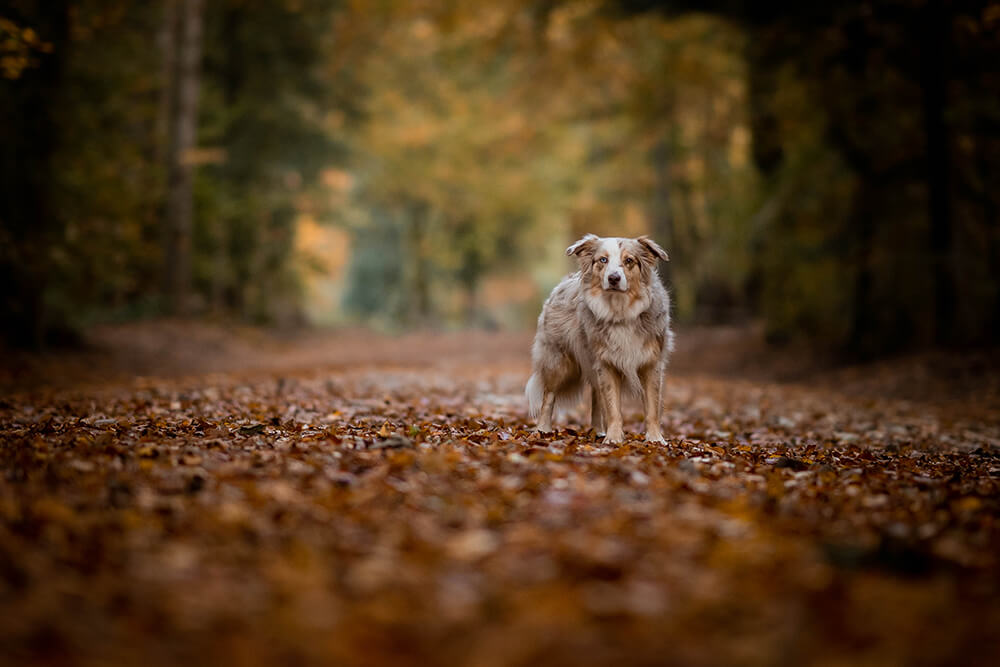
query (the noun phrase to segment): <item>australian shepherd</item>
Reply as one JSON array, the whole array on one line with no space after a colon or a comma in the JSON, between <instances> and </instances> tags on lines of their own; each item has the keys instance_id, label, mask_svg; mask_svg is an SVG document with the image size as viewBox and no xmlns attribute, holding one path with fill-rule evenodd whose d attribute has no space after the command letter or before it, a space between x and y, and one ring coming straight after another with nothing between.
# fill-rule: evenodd
<instances>
[{"instance_id":1,"label":"australian shepherd","mask_svg":"<svg viewBox=\"0 0 1000 667\"><path fill-rule=\"evenodd\" d=\"M538 431L551 432L554 407L579 402L587 385L591 386L591 425L606 444L623 442L622 395L643 397L646 441L664 443L661 427L662 381L673 344L669 295L658 277L657 261L669 259L662 247L644 235L637 238L602 238L590 233L567 248L566 255L578 257L580 270L562 279L545 302L539 318L532 351L533 372L525 388L532 416L538 416Z\"/></svg>"}]
</instances>

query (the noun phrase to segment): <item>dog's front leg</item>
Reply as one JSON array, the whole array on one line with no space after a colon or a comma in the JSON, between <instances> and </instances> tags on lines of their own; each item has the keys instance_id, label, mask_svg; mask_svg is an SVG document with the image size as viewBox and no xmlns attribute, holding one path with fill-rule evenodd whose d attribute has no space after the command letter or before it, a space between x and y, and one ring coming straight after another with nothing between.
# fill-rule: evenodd
<instances>
[{"instance_id":1,"label":"dog's front leg","mask_svg":"<svg viewBox=\"0 0 1000 667\"><path fill-rule=\"evenodd\" d=\"M596 437L604 437L606 433L605 422L599 388L596 386L592 386L591 397L591 426Z\"/></svg>"},{"instance_id":2,"label":"dog's front leg","mask_svg":"<svg viewBox=\"0 0 1000 667\"><path fill-rule=\"evenodd\" d=\"M644 396L644 404L646 441L665 444L665 440L661 431L662 389L662 380L663 374L660 364L654 363L640 369L640 380L642 384Z\"/></svg>"},{"instance_id":3,"label":"dog's front leg","mask_svg":"<svg viewBox=\"0 0 1000 667\"><path fill-rule=\"evenodd\" d=\"M552 421L554 409L555 393L551 391L546 390L543 395L543 399L537 426L537 431L541 433L548 433L552 432Z\"/></svg>"},{"instance_id":4,"label":"dog's front leg","mask_svg":"<svg viewBox=\"0 0 1000 667\"><path fill-rule=\"evenodd\" d=\"M603 407L602 415L607 429L604 443L621 443L624 439L623 424L620 401L621 391L621 379L617 370L607 364L600 363L597 369L597 378L600 391L600 396Z\"/></svg>"}]
</instances>

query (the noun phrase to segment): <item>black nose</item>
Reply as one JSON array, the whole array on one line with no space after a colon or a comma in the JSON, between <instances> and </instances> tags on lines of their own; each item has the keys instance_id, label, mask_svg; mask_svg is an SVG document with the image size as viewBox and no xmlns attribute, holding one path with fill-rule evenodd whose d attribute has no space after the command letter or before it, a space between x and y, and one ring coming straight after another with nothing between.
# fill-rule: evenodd
<instances>
[{"instance_id":1,"label":"black nose","mask_svg":"<svg viewBox=\"0 0 1000 667\"><path fill-rule=\"evenodd\" d=\"M619 273L614 273L608 276L608 280L610 285L615 286L619 284L621 277Z\"/></svg>"}]
</instances>

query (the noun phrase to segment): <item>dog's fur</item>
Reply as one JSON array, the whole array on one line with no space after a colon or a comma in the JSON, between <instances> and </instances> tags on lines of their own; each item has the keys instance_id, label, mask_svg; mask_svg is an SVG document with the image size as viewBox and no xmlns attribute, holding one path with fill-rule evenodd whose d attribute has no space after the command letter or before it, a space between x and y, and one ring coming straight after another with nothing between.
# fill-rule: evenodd
<instances>
[{"instance_id":1,"label":"dog's fur","mask_svg":"<svg viewBox=\"0 0 1000 667\"><path fill-rule=\"evenodd\" d=\"M579 270L563 279L546 301L540 314L532 351L533 372L525 389L532 416L539 416L537 428L542 432L551 432L553 411L556 405L569 405L580 400L587 385L592 387L591 420L595 433L606 434L605 443L619 443L624 439L621 403L623 393L644 397L646 440L664 443L660 422L663 377L673 344L673 334L670 328L670 302L668 293L661 283L656 268L658 260L668 260L667 252L645 235L634 239L602 238L589 234L567 248L566 254L578 256Z\"/></svg>"}]
</instances>

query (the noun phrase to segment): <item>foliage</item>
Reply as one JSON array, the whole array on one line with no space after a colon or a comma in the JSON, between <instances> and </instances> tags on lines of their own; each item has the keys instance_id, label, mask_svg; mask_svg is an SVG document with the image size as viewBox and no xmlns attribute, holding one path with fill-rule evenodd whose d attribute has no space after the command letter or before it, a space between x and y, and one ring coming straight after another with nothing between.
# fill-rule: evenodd
<instances>
[{"instance_id":1,"label":"foliage","mask_svg":"<svg viewBox=\"0 0 1000 667\"><path fill-rule=\"evenodd\" d=\"M225 154L220 164L204 167L199 174L196 246L202 250L194 277L202 293L211 298L216 309L234 311L257 321L287 320L296 316L297 281L293 243L297 213L309 198L316 199L316 180L320 169L336 158L336 145L317 120L325 111L343 102L337 97L343 86L328 86L322 72L327 51L323 40L332 27L334 2L282 3L250 3L234 0L210 4L204 67L205 78L200 140L203 145L221 147Z\"/></svg>"},{"instance_id":2,"label":"foliage","mask_svg":"<svg viewBox=\"0 0 1000 667\"><path fill-rule=\"evenodd\" d=\"M154 34L160 17L156 7L127 4L111 10L104 2L76 2L73 8L72 39L57 113L58 145L55 160L59 167L49 176L55 207L53 214L61 228L49 247L51 286L46 297L51 309L78 325L140 306L158 286L160 257L159 204L164 188L162 166L155 160L159 150L156 134L158 100L157 53L148 48L149 34Z\"/></svg>"},{"instance_id":3,"label":"foliage","mask_svg":"<svg viewBox=\"0 0 1000 667\"><path fill-rule=\"evenodd\" d=\"M530 431L521 391L528 371L528 339L471 333L381 338L365 334L246 349L246 339L207 339L188 329L186 366L163 360L163 345L150 345L148 362L174 373L225 368L219 361L241 350L230 372L183 379L150 379L5 395L0 402L0 639L9 660L20 663L127 665L150 661L167 664L646 664L996 664L1000 613L1000 472L997 374L982 377L980 364L947 375L962 391L942 403L943 377L872 367L792 385L706 377L712 349L680 350L676 358L697 375L674 374L666 386L666 446L652 446L634 437L620 447L604 447L570 414L566 428L545 438ZM93 384L108 366L91 362L86 377ZM62 363L41 379L58 385ZM900 401L893 386L924 399ZM733 354L730 342L713 353Z\"/></svg>"},{"instance_id":4,"label":"foliage","mask_svg":"<svg viewBox=\"0 0 1000 667\"><path fill-rule=\"evenodd\" d=\"M733 54L739 36L723 23L702 17L669 22L653 17L611 21L592 5L569 2L540 17L530 7L515 4L483 7L441 17L398 15L382 31L359 74L366 89L365 121L350 146L357 180L355 207L396 221L408 246L402 259L414 266L403 272L398 289L429 292L447 305L449 289L463 288L465 308L458 311L429 301L429 309L470 322L476 319L477 290L485 275L507 274L554 261L537 240L553 238L565 244L586 231L636 235L649 230L650 202L659 187L673 192L666 215L678 220L672 229L659 229L662 242L676 251L683 316L694 315L694 293L704 281L738 288L741 278L728 255L740 241L737 222L752 204L752 170L748 162L739 61ZM651 157L658 146L667 146L671 159L664 175ZM538 293L546 292L566 260L555 257L559 269L545 274ZM721 253L712 230L732 230ZM673 78L669 88L656 85L665 72Z\"/></svg>"},{"instance_id":5,"label":"foliage","mask_svg":"<svg viewBox=\"0 0 1000 667\"><path fill-rule=\"evenodd\" d=\"M0 266L9 275L4 337L39 346L56 330L96 321L158 313L163 257L161 222L165 189L164 99L167 87L161 46L166 3L71 1L61 9L20 2L20 13L1 24L4 50L24 43L38 52L17 57L18 77L1 83L8 92L11 141L5 142L4 184L12 193L0 214L11 233ZM332 24L335 2L247 3L235 1L210 4L204 64L199 151L184 158L203 164L197 184L193 270L202 308L267 321L296 319L297 281L293 243L298 211L318 207L314 182L319 169L336 158L336 147L317 119L347 86L327 86L322 76L325 50L323 37ZM37 186L24 187L23 178L38 178ZM61 25L65 32L60 39L48 34ZM24 168L26 154L39 166ZM16 32L21 41L13 44L7 34ZM32 115L40 103L45 113Z\"/></svg>"},{"instance_id":6,"label":"foliage","mask_svg":"<svg viewBox=\"0 0 1000 667\"><path fill-rule=\"evenodd\" d=\"M51 43L42 40L34 28L27 26L20 26L8 18L0 16L0 75L7 79L18 79L27 68L38 66L36 55L40 53L51 53L53 47Z\"/></svg>"},{"instance_id":7,"label":"foliage","mask_svg":"<svg viewBox=\"0 0 1000 667\"><path fill-rule=\"evenodd\" d=\"M301 322L304 280L318 270L328 277L351 317L388 326L530 324L541 300L568 266L560 250L582 233L654 235L672 254L664 270L681 322L763 319L772 341L806 340L819 349L856 356L884 354L912 346L992 344L1000 330L998 189L990 186L1000 158L996 90L1000 15L994 2L870 1L852 5L653 0L449 3L224 0L207 4L198 146L184 160L196 165L192 277L199 314L233 315L253 322ZM0 136L2 140L0 258L5 339L29 345L96 321L157 314L164 270L165 114L170 111L171 70L163 46L169 1L17 0L0 14ZM345 229L353 238L348 267L321 265L295 237L305 218Z\"/></svg>"},{"instance_id":8,"label":"foliage","mask_svg":"<svg viewBox=\"0 0 1000 667\"><path fill-rule=\"evenodd\" d=\"M854 355L874 355L932 344L979 344L994 341L1000 283L986 266L997 266L996 192L982 188L999 161L996 96L976 94L997 81L1000 44L995 27L1000 17L994 2L865 2L854 6L734 3L721 11L744 24L748 34L747 66L752 92L749 103L757 166L763 174L763 208L753 232L757 249L755 285L760 312L776 340L803 336L821 345Z\"/></svg>"}]
</instances>

